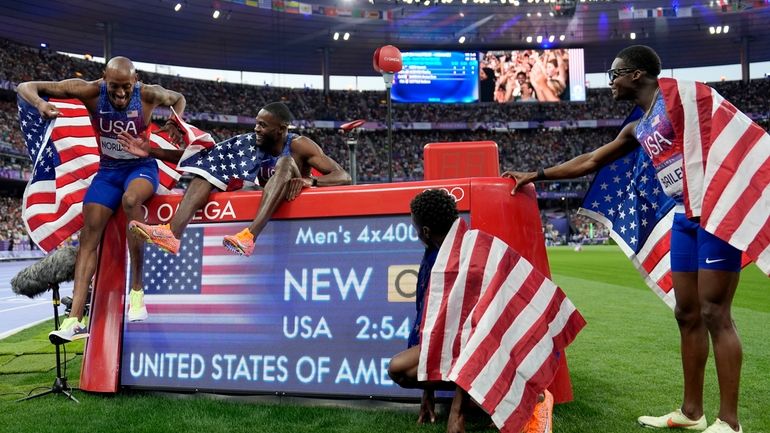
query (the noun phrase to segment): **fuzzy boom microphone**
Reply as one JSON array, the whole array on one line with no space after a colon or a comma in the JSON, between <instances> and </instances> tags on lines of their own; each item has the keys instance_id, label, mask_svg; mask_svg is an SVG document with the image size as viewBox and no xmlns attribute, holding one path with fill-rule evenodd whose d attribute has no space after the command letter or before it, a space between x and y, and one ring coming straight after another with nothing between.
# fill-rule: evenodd
<instances>
[{"instance_id":1,"label":"fuzzy boom microphone","mask_svg":"<svg viewBox=\"0 0 770 433\"><path fill-rule=\"evenodd\" d=\"M36 263L22 270L11 281L12 291L17 294L33 298L47 291L51 285L73 280L77 249L74 247L65 247L57 250Z\"/></svg>"}]
</instances>

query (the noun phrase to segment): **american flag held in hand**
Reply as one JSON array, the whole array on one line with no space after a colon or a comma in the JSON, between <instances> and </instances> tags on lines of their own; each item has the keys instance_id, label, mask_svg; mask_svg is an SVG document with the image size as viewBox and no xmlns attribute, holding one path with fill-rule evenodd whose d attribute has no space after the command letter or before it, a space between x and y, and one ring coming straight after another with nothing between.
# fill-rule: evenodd
<instances>
[{"instance_id":1,"label":"american flag held in hand","mask_svg":"<svg viewBox=\"0 0 770 433\"><path fill-rule=\"evenodd\" d=\"M502 433L518 433L532 414L538 395L553 381L558 365L558 356L585 325L585 321L572 303L558 287L502 241L478 230L468 230L465 221L461 218L456 221L443 243L432 271L426 297L421 330L421 348L418 369L418 381L433 380L452 381L466 391L490 416Z\"/></svg>"},{"instance_id":2,"label":"american flag held in hand","mask_svg":"<svg viewBox=\"0 0 770 433\"><path fill-rule=\"evenodd\" d=\"M19 96L18 101L20 125L33 166L32 177L23 194L22 216L31 239L44 251L49 252L83 227L82 202L88 188L99 167L99 147L88 111L80 101L55 99L48 100L61 112L57 119L49 120L43 119L36 108ZM173 164L158 161L160 178L159 194L169 193L180 176ZM169 149L177 147L168 141L167 137L151 133L151 146ZM150 130L158 130L157 126L151 125Z\"/></svg>"}]
</instances>

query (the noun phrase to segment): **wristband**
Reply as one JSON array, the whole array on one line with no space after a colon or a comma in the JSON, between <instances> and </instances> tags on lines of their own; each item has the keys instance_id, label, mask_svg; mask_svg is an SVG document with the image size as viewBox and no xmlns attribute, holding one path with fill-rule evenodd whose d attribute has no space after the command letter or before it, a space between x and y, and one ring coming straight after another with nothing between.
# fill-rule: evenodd
<instances>
[{"instance_id":1,"label":"wristband","mask_svg":"<svg viewBox=\"0 0 770 433\"><path fill-rule=\"evenodd\" d=\"M545 180L547 179L545 174L544 171L544 167L543 169L542 167L538 169L537 172L535 180Z\"/></svg>"}]
</instances>

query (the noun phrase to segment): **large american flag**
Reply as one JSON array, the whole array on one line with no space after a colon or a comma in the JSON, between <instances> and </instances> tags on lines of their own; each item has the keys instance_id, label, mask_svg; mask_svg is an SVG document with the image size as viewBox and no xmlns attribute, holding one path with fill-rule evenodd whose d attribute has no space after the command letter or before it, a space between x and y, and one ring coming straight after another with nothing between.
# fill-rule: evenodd
<instances>
[{"instance_id":1,"label":"large american flag","mask_svg":"<svg viewBox=\"0 0 770 433\"><path fill-rule=\"evenodd\" d=\"M558 366L558 356L584 326L585 321L572 303L558 287L502 241L478 230L468 230L464 220L458 219L452 227L441 247L431 274L429 289L426 296L421 336L421 346L417 380L433 380L452 381L466 391L491 417L496 426L504 433L518 433L532 414L538 396L552 381Z\"/></svg>"},{"instance_id":2,"label":"large american flag","mask_svg":"<svg viewBox=\"0 0 770 433\"><path fill-rule=\"evenodd\" d=\"M82 201L89 186L99 167L99 147L88 111L80 101L55 99L48 100L62 113L55 120L43 120L36 108L19 96L18 103L20 125L33 166L32 177L23 194L22 217L30 236L41 249L48 253L83 227ZM158 161L160 178L159 194L168 193L180 177L173 164ZM151 146L169 149L177 147L168 141L167 136L151 134ZM152 125L150 131L157 130L157 126Z\"/></svg>"},{"instance_id":3,"label":"large american flag","mask_svg":"<svg viewBox=\"0 0 770 433\"><path fill-rule=\"evenodd\" d=\"M704 84L664 78L659 80L660 89L666 104L666 109L675 131L684 138L684 194L685 210L688 217L700 217L700 224L704 229L742 251L757 264L765 274L770 275L770 135L763 129L721 96L712 88Z\"/></svg>"},{"instance_id":4,"label":"large american flag","mask_svg":"<svg viewBox=\"0 0 770 433\"><path fill-rule=\"evenodd\" d=\"M579 213L594 219L610 229L610 236L634 265L646 283L669 307L674 308L676 301L674 294L674 283L671 276L671 262L669 253L671 248L671 226L674 220L674 208L676 204L673 199L664 194L651 160L639 146L633 152L612 162L599 170L585 196ZM624 126L642 117L644 112L637 106L623 123Z\"/></svg>"},{"instance_id":5,"label":"large american flag","mask_svg":"<svg viewBox=\"0 0 770 433\"><path fill-rule=\"evenodd\" d=\"M675 305L675 301L670 264L670 240L675 204L674 200L664 194L650 159L639 146L631 153L602 168L596 175L579 212L592 218L606 226L610 231L610 235L642 275L649 287L672 309Z\"/></svg>"}]
</instances>

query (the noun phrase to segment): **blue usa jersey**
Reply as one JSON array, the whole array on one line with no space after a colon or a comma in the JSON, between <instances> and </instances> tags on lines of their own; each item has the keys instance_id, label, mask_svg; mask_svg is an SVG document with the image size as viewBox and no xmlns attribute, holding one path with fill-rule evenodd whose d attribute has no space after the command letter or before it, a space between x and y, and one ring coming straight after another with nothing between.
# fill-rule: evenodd
<instances>
[{"instance_id":1,"label":"blue usa jersey","mask_svg":"<svg viewBox=\"0 0 770 433\"><path fill-rule=\"evenodd\" d=\"M141 98L141 86L139 82L135 84L127 107L123 110L116 109L108 99L106 83L102 82L100 89L100 93L95 112L91 113L93 125L99 139L102 167L120 167L135 163L139 158L125 151L116 139L121 132L126 131L132 135L137 136L143 133L148 128L145 123Z\"/></svg>"}]
</instances>

